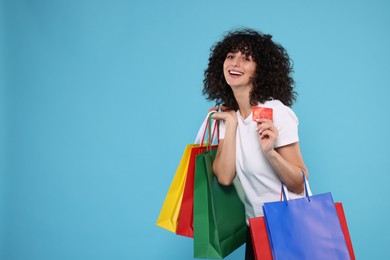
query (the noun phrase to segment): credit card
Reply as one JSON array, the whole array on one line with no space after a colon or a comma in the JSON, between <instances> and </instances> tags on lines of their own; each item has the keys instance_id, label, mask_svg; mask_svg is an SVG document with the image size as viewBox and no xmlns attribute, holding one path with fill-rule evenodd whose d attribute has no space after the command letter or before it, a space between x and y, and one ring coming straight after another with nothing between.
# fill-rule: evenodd
<instances>
[{"instance_id":1,"label":"credit card","mask_svg":"<svg viewBox=\"0 0 390 260\"><path fill-rule=\"evenodd\" d=\"M257 106L253 106L252 109L252 120L255 121L258 119L262 119L263 118L271 120L273 120L273 109L271 108Z\"/></svg>"}]
</instances>

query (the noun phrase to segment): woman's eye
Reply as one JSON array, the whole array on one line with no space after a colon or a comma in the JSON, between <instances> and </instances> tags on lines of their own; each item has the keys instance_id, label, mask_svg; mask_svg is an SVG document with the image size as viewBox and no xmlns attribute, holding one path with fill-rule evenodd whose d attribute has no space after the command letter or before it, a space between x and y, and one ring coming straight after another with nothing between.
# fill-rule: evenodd
<instances>
[{"instance_id":1,"label":"woman's eye","mask_svg":"<svg viewBox=\"0 0 390 260\"><path fill-rule=\"evenodd\" d=\"M228 54L226 58L227 59L233 59L234 57L234 55L232 54Z\"/></svg>"}]
</instances>

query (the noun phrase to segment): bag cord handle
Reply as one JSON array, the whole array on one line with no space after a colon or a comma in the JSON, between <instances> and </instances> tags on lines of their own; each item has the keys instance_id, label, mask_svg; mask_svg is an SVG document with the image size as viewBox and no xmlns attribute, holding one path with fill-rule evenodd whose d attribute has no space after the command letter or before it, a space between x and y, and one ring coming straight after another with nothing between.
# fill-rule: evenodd
<instances>
[{"instance_id":1,"label":"bag cord handle","mask_svg":"<svg viewBox=\"0 0 390 260\"><path fill-rule=\"evenodd\" d=\"M215 120L213 129L211 132L212 118L212 114L216 112L214 111L213 111L209 113L209 114L205 128L202 137L200 146L203 146L204 144L206 133L207 131L208 133L208 137L207 150L211 150L211 145L213 141L215 136L215 132L217 132L217 141L219 145L219 121L217 120Z\"/></svg>"},{"instance_id":2,"label":"bag cord handle","mask_svg":"<svg viewBox=\"0 0 390 260\"><path fill-rule=\"evenodd\" d=\"M303 170L301 170L303 178L304 185L304 189L305 195L309 202L311 201L310 196L312 196L312 193L307 179L305 175ZM288 200L289 200L287 188L285 186L283 182L282 183L282 190L281 188L283 200L284 201L286 202L286 205L288 205Z\"/></svg>"}]
</instances>

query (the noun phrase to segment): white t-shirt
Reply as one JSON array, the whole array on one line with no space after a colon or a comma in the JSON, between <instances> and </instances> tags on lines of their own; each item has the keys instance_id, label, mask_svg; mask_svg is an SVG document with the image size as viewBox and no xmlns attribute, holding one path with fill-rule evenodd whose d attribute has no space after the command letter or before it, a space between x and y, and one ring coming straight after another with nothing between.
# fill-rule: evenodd
<instances>
[{"instance_id":1,"label":"white t-shirt","mask_svg":"<svg viewBox=\"0 0 390 260\"><path fill-rule=\"evenodd\" d=\"M251 218L263 215L262 206L264 202L279 201L281 192L281 182L275 171L272 167L269 162L263 154L258 139L258 134L256 131L257 123L252 120L252 113L246 119L242 118L238 110L237 112L238 123L236 137L236 172L245 194L244 198L244 202L246 210L246 217ZM273 109L273 120L275 127L279 130L279 134L274 147L279 147L294 143L299 141L298 134L298 120L294 112L288 107L278 100L272 100L258 105L264 107L268 107ZM220 128L220 139L224 139L225 133L225 125L221 121ZM289 191L289 198L292 199L302 197L304 194L296 194Z\"/></svg>"}]
</instances>

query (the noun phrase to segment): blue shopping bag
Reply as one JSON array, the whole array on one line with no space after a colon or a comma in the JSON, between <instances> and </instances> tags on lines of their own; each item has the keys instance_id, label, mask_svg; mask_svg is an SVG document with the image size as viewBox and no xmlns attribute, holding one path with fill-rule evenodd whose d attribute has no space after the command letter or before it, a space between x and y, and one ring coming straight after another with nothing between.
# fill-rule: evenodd
<instances>
[{"instance_id":1,"label":"blue shopping bag","mask_svg":"<svg viewBox=\"0 0 390 260\"><path fill-rule=\"evenodd\" d=\"M305 197L297 199L287 200L285 191L283 188L283 201L264 203L263 208L265 220L271 248L274 259L304 260L306 259L313 260L334 259L341 260L350 258L347 246L338 217L331 193L327 193L311 196L309 196L307 180L304 175L305 187Z\"/></svg>"}]
</instances>

